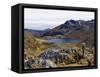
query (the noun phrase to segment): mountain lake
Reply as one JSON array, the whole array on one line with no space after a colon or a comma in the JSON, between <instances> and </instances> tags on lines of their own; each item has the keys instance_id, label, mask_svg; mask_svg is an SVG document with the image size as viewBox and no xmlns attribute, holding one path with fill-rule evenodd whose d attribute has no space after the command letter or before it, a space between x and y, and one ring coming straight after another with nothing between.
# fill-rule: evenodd
<instances>
[{"instance_id":1,"label":"mountain lake","mask_svg":"<svg viewBox=\"0 0 100 77\"><path fill-rule=\"evenodd\" d=\"M79 43L81 40L78 38L53 38L55 39L46 40L47 42L52 43L60 44L67 43Z\"/></svg>"}]
</instances>

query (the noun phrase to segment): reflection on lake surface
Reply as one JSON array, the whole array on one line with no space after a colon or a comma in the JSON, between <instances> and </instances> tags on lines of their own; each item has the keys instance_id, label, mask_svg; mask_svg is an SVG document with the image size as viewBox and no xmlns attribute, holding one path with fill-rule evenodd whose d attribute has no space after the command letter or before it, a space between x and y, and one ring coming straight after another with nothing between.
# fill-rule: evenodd
<instances>
[{"instance_id":1,"label":"reflection on lake surface","mask_svg":"<svg viewBox=\"0 0 100 77\"><path fill-rule=\"evenodd\" d=\"M79 38L55 38L57 39L53 39L47 40L47 42L52 43L58 43L56 44L63 43L77 43L81 41Z\"/></svg>"}]
</instances>

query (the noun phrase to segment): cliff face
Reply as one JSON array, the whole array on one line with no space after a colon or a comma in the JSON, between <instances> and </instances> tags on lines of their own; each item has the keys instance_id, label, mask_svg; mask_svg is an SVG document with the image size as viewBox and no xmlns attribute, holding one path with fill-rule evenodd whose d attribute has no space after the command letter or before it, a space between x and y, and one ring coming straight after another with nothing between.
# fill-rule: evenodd
<instances>
[{"instance_id":1,"label":"cliff face","mask_svg":"<svg viewBox=\"0 0 100 77\"><path fill-rule=\"evenodd\" d=\"M94 29L94 20L89 21L77 20L78 21L72 20L68 20L70 21L67 21L64 23L58 26L43 34L44 36L49 35L53 35L62 34L60 35L69 34L74 34L80 32L84 32L89 31Z\"/></svg>"}]
</instances>

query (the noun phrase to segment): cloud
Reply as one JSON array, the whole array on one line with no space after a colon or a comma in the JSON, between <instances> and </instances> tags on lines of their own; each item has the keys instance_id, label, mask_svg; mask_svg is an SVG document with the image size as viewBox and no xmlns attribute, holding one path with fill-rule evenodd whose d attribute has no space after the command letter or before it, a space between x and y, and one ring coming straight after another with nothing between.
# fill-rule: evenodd
<instances>
[{"instance_id":1,"label":"cloud","mask_svg":"<svg viewBox=\"0 0 100 77\"><path fill-rule=\"evenodd\" d=\"M41 29L52 28L57 26L63 23L67 20L73 19L74 20L89 20L94 19L94 12L79 11L73 11L69 10L71 11L67 10L58 10L44 9L39 9L29 8L25 8L24 11L24 21L25 19L24 23L24 27L26 28L37 29Z\"/></svg>"}]
</instances>

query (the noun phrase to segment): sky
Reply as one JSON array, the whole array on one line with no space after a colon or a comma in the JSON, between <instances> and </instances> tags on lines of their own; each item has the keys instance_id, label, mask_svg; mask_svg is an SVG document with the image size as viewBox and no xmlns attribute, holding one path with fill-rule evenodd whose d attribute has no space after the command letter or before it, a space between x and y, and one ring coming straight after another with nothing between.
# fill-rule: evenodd
<instances>
[{"instance_id":1,"label":"sky","mask_svg":"<svg viewBox=\"0 0 100 77\"><path fill-rule=\"evenodd\" d=\"M89 20L94 19L94 12L79 11L64 10L57 10L45 9L41 9L29 8L25 8L24 11L24 28L27 29L41 30L48 29L48 28L51 29L57 26L59 26L59 25L64 23L65 21L73 19L71 20Z\"/></svg>"}]
</instances>

